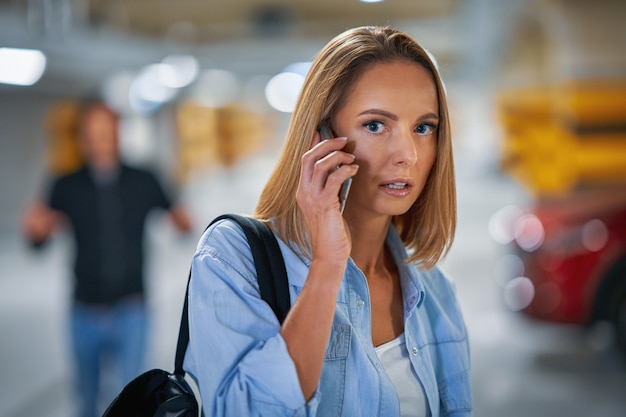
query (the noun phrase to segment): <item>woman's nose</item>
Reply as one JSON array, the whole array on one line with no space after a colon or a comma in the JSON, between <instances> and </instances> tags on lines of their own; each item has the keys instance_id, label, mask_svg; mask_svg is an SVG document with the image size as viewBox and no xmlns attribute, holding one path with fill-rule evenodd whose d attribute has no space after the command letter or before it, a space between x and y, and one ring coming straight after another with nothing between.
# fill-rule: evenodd
<instances>
[{"instance_id":1,"label":"woman's nose","mask_svg":"<svg viewBox=\"0 0 626 417\"><path fill-rule=\"evenodd\" d=\"M394 138L391 142L390 146L392 146L392 161L394 165L406 165L410 166L416 163L418 158L418 151L412 133L402 130L403 131L398 131Z\"/></svg>"}]
</instances>

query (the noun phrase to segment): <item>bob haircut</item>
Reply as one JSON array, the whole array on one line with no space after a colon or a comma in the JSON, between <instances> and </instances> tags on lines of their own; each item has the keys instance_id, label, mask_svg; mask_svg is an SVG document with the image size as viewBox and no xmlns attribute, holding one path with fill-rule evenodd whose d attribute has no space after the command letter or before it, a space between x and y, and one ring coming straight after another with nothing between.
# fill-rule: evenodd
<instances>
[{"instance_id":1,"label":"bob haircut","mask_svg":"<svg viewBox=\"0 0 626 417\"><path fill-rule=\"evenodd\" d=\"M436 158L423 190L414 204L406 213L393 217L392 222L410 253L409 262L416 262L422 267L430 269L447 253L453 240L456 227L456 194L449 117L444 87L436 65L426 50L407 34L388 27L367 27L349 29L335 37L318 53L307 75L289 126L280 158L261 195L254 216L263 221L273 220L273 226L280 237L295 251L310 259L312 255L306 225L295 198L300 176L302 155L310 149L314 133L323 122L334 126L333 118L342 105L356 80L371 66L378 63L403 62L414 62L424 67L432 76L438 95L439 117Z\"/></svg>"}]
</instances>

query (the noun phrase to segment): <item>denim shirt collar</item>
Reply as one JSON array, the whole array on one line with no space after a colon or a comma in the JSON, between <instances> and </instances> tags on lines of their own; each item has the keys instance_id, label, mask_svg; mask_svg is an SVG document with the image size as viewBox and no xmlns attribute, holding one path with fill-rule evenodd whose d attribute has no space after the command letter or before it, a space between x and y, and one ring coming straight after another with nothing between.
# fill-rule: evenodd
<instances>
[{"instance_id":1,"label":"denim shirt collar","mask_svg":"<svg viewBox=\"0 0 626 417\"><path fill-rule=\"evenodd\" d=\"M394 226L390 224L386 237L386 242L397 266L400 276L404 305L404 314L405 318L409 316L412 310L421 306L425 298L425 292L423 284L416 273L415 268L411 268L406 262L408 255L404 243L401 239ZM299 271L289 277L292 284L301 287L303 286L307 276L311 261L303 256L296 254L303 262L291 265ZM279 243L283 250L294 252L290 247L277 236ZM352 258L348 258L348 264L357 267ZM345 280L350 268L347 268L344 277Z\"/></svg>"}]
</instances>

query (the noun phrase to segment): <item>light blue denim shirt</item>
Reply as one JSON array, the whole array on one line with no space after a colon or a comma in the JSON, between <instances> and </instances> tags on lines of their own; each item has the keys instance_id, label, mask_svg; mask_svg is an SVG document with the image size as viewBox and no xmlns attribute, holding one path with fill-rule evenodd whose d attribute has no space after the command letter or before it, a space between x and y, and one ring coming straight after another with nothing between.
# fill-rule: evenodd
<instances>
[{"instance_id":1,"label":"light blue denim shirt","mask_svg":"<svg viewBox=\"0 0 626 417\"><path fill-rule=\"evenodd\" d=\"M252 256L245 236L237 224L229 220L223 220L212 226L201 238L193 262L189 299L190 343L183 366L198 385L205 414L212 417L231 416L315 416L394 417L400 415L398 398L393 384L385 372L372 344L369 291L365 276L350 258L339 292L333 326L326 350L321 379L315 395L307 403L302 394L295 366L279 333L280 325L270 307L260 298ZM451 283L437 268L427 271L402 263L407 256L403 243L392 226L387 234L387 243L399 267L404 303L405 337L411 363L419 377L433 417L473 415L470 383L470 361L467 333ZM279 239L288 275L292 303L296 300L308 276L309 265Z\"/></svg>"}]
</instances>

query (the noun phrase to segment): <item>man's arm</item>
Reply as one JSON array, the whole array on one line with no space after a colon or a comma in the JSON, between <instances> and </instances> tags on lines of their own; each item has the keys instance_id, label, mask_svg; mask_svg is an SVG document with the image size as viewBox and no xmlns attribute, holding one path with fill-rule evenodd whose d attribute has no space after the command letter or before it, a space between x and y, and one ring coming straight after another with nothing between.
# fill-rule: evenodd
<instances>
[{"instance_id":1,"label":"man's arm","mask_svg":"<svg viewBox=\"0 0 626 417\"><path fill-rule=\"evenodd\" d=\"M191 219L186 209L181 205L175 205L170 208L169 213L171 219L176 227L180 232L187 233L191 231Z\"/></svg>"},{"instance_id":2,"label":"man's arm","mask_svg":"<svg viewBox=\"0 0 626 417\"><path fill-rule=\"evenodd\" d=\"M35 201L28 206L25 211L22 220L22 233L29 242L36 246L42 245L56 230L61 220L61 214L55 211L41 201Z\"/></svg>"}]
</instances>

